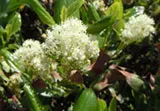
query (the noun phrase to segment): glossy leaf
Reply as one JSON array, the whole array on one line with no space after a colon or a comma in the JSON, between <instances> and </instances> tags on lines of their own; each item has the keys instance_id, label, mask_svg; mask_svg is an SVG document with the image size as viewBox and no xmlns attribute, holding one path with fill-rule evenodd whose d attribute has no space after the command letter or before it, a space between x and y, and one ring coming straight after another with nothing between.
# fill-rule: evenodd
<instances>
[{"instance_id":1,"label":"glossy leaf","mask_svg":"<svg viewBox=\"0 0 160 111\"><path fill-rule=\"evenodd\" d=\"M114 2L108 9L107 8L106 17L96 23L92 25L89 25L88 29L87 30L89 33L94 34L99 33L103 30L108 27L110 27L118 20L123 18L123 8L121 0Z\"/></svg>"},{"instance_id":2,"label":"glossy leaf","mask_svg":"<svg viewBox=\"0 0 160 111\"><path fill-rule=\"evenodd\" d=\"M123 15L123 6L121 0L119 0L115 2L107 9L106 16L111 15L112 15L111 21L109 22L113 22L118 19L122 19Z\"/></svg>"},{"instance_id":3,"label":"glossy leaf","mask_svg":"<svg viewBox=\"0 0 160 111\"><path fill-rule=\"evenodd\" d=\"M4 73L3 72L1 68L0 70L0 81L1 79L5 82L9 81L8 80L8 79Z\"/></svg>"},{"instance_id":4,"label":"glossy leaf","mask_svg":"<svg viewBox=\"0 0 160 111\"><path fill-rule=\"evenodd\" d=\"M98 111L98 102L96 96L93 91L92 89L85 89L80 96L74 107L74 110L72 111Z\"/></svg>"},{"instance_id":5,"label":"glossy leaf","mask_svg":"<svg viewBox=\"0 0 160 111\"><path fill-rule=\"evenodd\" d=\"M55 22L51 15L45 10L38 0L25 0L25 3L29 4L31 7L36 13L40 19L43 23L49 25L50 26L55 25Z\"/></svg>"},{"instance_id":6,"label":"glossy leaf","mask_svg":"<svg viewBox=\"0 0 160 111\"><path fill-rule=\"evenodd\" d=\"M61 21L65 21L63 20L67 18L67 8L76 0L55 0L54 3L54 7L55 13L54 14L54 18L57 23L60 23ZM65 10L65 14L64 12Z\"/></svg>"},{"instance_id":7,"label":"glossy leaf","mask_svg":"<svg viewBox=\"0 0 160 111\"><path fill-rule=\"evenodd\" d=\"M55 7L54 5L55 14L54 12L54 18L57 23L60 23L61 21L60 15L63 16L61 14L63 6L64 7L66 7L66 0L55 0L54 3Z\"/></svg>"},{"instance_id":8,"label":"glossy leaf","mask_svg":"<svg viewBox=\"0 0 160 111\"><path fill-rule=\"evenodd\" d=\"M140 91L145 89L145 82L137 75L134 74L130 77L126 78L127 82L130 86L132 88L136 91Z\"/></svg>"},{"instance_id":9,"label":"glossy leaf","mask_svg":"<svg viewBox=\"0 0 160 111\"><path fill-rule=\"evenodd\" d=\"M108 111L117 111L117 103L116 98L112 98L111 102L110 102Z\"/></svg>"},{"instance_id":10,"label":"glossy leaf","mask_svg":"<svg viewBox=\"0 0 160 111\"><path fill-rule=\"evenodd\" d=\"M12 35L16 33L16 32L20 30L21 26L22 21L21 23L21 17L19 13L14 13L16 14L12 17L11 18L6 26L7 40L8 41Z\"/></svg>"},{"instance_id":11,"label":"glossy leaf","mask_svg":"<svg viewBox=\"0 0 160 111\"><path fill-rule=\"evenodd\" d=\"M79 10L84 3L84 0L78 0L74 1L71 5L68 6L67 11L67 17L73 17L76 12L79 11Z\"/></svg>"},{"instance_id":12,"label":"glossy leaf","mask_svg":"<svg viewBox=\"0 0 160 111\"><path fill-rule=\"evenodd\" d=\"M2 14L6 12L6 8L10 0L0 0L0 17L1 15Z\"/></svg>"},{"instance_id":13,"label":"glossy leaf","mask_svg":"<svg viewBox=\"0 0 160 111\"><path fill-rule=\"evenodd\" d=\"M99 99L98 102L98 111L107 111L107 106L106 102L102 99Z\"/></svg>"},{"instance_id":14,"label":"glossy leaf","mask_svg":"<svg viewBox=\"0 0 160 111\"><path fill-rule=\"evenodd\" d=\"M94 4L89 3L88 5L89 11L94 19L95 21L99 21L100 19L100 17L96 9L93 5Z\"/></svg>"},{"instance_id":15,"label":"glossy leaf","mask_svg":"<svg viewBox=\"0 0 160 111\"><path fill-rule=\"evenodd\" d=\"M126 10L124 14L124 18L128 18L136 14L136 9L135 8L131 8L131 9Z\"/></svg>"},{"instance_id":16,"label":"glossy leaf","mask_svg":"<svg viewBox=\"0 0 160 111\"><path fill-rule=\"evenodd\" d=\"M14 57L12 53L11 53L5 49L1 49L0 52L0 53L4 58L8 64L9 65L13 68L15 68L13 69L17 72L21 72L19 69L19 64L18 64L14 61Z\"/></svg>"},{"instance_id":17,"label":"glossy leaf","mask_svg":"<svg viewBox=\"0 0 160 111\"><path fill-rule=\"evenodd\" d=\"M94 24L88 26L87 32L93 34L99 33L110 25L112 24L109 22L111 18L111 16L106 16L105 18L99 21Z\"/></svg>"},{"instance_id":18,"label":"glossy leaf","mask_svg":"<svg viewBox=\"0 0 160 111\"><path fill-rule=\"evenodd\" d=\"M64 6L61 10L61 16L60 14L61 21L65 21L65 20L67 17L67 8L65 7Z\"/></svg>"},{"instance_id":19,"label":"glossy leaf","mask_svg":"<svg viewBox=\"0 0 160 111\"><path fill-rule=\"evenodd\" d=\"M114 31L119 35L121 34L122 29L124 29L124 20L122 19L118 20L112 25L114 26L112 26Z\"/></svg>"},{"instance_id":20,"label":"glossy leaf","mask_svg":"<svg viewBox=\"0 0 160 111\"><path fill-rule=\"evenodd\" d=\"M10 0L10 1L7 7L7 12L12 12L19 8L22 4L23 6L25 2L25 0Z\"/></svg>"},{"instance_id":21,"label":"glossy leaf","mask_svg":"<svg viewBox=\"0 0 160 111\"><path fill-rule=\"evenodd\" d=\"M5 42L3 34L5 33L5 29L4 28L0 26L0 48L4 46L5 44Z\"/></svg>"},{"instance_id":22,"label":"glossy leaf","mask_svg":"<svg viewBox=\"0 0 160 111\"><path fill-rule=\"evenodd\" d=\"M82 20L84 24L87 24L89 19L88 17L88 13L86 11L85 7L83 5L80 10L80 15Z\"/></svg>"}]
</instances>

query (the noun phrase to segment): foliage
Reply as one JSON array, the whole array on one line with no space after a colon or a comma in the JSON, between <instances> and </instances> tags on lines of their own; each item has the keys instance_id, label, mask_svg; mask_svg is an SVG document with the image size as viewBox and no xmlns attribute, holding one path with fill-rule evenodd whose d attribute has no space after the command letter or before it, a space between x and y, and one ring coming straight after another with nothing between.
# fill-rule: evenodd
<instances>
[{"instance_id":1,"label":"foliage","mask_svg":"<svg viewBox=\"0 0 160 111\"><path fill-rule=\"evenodd\" d=\"M160 73L159 68L160 58L160 45L159 41L160 27L159 17L160 13L160 0L95 0L39 0L0 0L0 111L124 111L152 111L150 110L157 111L160 109L160 96L158 95L160 91ZM136 34L134 34L134 38L130 41L132 35L127 38L122 40L124 29L128 35L130 35L129 30ZM20 50L22 53L16 55L15 52ZM91 56L93 52L96 53L96 57ZM76 21L74 24L66 21ZM142 29L137 35L137 29ZM51 53L47 50L57 50ZM83 64L83 58L87 58L87 59ZM141 34L146 35L139 39ZM45 48L46 42L50 44ZM130 23L130 28L125 24ZM39 49L34 43L38 43ZM19 49L25 49L24 46L27 48L24 51ZM100 51L99 55L95 50ZM138 16L142 19L137 20ZM76 64L80 65L77 69ZM25 40L29 38L31 40ZM36 52L42 52L42 54Z\"/></svg>"}]
</instances>

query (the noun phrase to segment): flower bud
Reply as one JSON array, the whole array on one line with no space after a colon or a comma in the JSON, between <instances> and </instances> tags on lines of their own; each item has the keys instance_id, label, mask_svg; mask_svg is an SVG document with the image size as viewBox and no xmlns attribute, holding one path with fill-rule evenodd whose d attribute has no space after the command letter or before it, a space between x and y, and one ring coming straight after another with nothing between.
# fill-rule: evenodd
<instances>
[{"instance_id":1,"label":"flower bud","mask_svg":"<svg viewBox=\"0 0 160 111\"><path fill-rule=\"evenodd\" d=\"M127 82L131 88L133 88L135 91L139 91L144 88L145 83L144 82L144 81L140 79L138 75L133 74L133 75L126 78Z\"/></svg>"}]
</instances>

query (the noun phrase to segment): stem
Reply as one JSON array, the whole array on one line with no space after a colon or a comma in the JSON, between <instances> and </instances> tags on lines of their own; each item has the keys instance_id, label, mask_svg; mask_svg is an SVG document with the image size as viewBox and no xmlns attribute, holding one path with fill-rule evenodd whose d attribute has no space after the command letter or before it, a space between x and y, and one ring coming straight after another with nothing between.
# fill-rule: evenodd
<instances>
[{"instance_id":1,"label":"stem","mask_svg":"<svg viewBox=\"0 0 160 111\"><path fill-rule=\"evenodd\" d=\"M35 93L33 89L29 84L25 84L23 88L24 88L25 93L26 93L28 98L31 105L31 109L34 111L43 111L42 106L39 99Z\"/></svg>"},{"instance_id":2,"label":"stem","mask_svg":"<svg viewBox=\"0 0 160 111\"><path fill-rule=\"evenodd\" d=\"M108 28L107 28L106 32L105 30L106 35L105 39L104 39L102 47L103 48L105 49L106 46L109 46L110 42L109 36L110 38L111 32L112 30Z\"/></svg>"},{"instance_id":3,"label":"stem","mask_svg":"<svg viewBox=\"0 0 160 111\"><path fill-rule=\"evenodd\" d=\"M126 44L122 42L120 42L120 43L115 54L114 53L113 58L116 58L121 52L123 50L126 48Z\"/></svg>"}]
</instances>

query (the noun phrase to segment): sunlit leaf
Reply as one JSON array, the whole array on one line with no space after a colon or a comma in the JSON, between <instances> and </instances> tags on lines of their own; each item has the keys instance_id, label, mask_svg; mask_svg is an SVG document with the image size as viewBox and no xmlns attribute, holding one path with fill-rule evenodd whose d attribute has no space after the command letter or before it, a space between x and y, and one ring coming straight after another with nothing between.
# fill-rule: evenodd
<instances>
[{"instance_id":1,"label":"sunlit leaf","mask_svg":"<svg viewBox=\"0 0 160 111\"><path fill-rule=\"evenodd\" d=\"M80 15L83 22L83 23L87 24L89 19L88 16L88 15L84 6L82 6L80 10Z\"/></svg>"},{"instance_id":2,"label":"sunlit leaf","mask_svg":"<svg viewBox=\"0 0 160 111\"><path fill-rule=\"evenodd\" d=\"M103 19L94 24L88 26L87 32L93 34L99 33L110 25L112 24L110 23L109 22L111 18L111 16L108 16Z\"/></svg>"},{"instance_id":3,"label":"sunlit leaf","mask_svg":"<svg viewBox=\"0 0 160 111\"><path fill-rule=\"evenodd\" d=\"M110 27L118 20L123 18L123 6L121 2L121 0L115 2L107 9L106 16L106 17L96 23L92 25L89 25L88 29L87 30L88 32L94 34L99 33L103 30L108 27Z\"/></svg>"},{"instance_id":4,"label":"sunlit leaf","mask_svg":"<svg viewBox=\"0 0 160 111\"><path fill-rule=\"evenodd\" d=\"M61 21L65 21L65 20L67 17L67 8L65 7L64 6L61 10L61 16L60 14Z\"/></svg>"},{"instance_id":5,"label":"sunlit leaf","mask_svg":"<svg viewBox=\"0 0 160 111\"><path fill-rule=\"evenodd\" d=\"M54 14L54 18L57 23L60 23L61 21L61 19L60 14L62 16L61 12L62 14L62 8L65 7L66 7L66 0L55 0L54 3L54 9L55 13Z\"/></svg>"},{"instance_id":6,"label":"sunlit leaf","mask_svg":"<svg viewBox=\"0 0 160 111\"><path fill-rule=\"evenodd\" d=\"M19 7L25 3L25 0L10 0L10 1L7 7L7 12L12 12L19 8L21 8Z\"/></svg>"},{"instance_id":7,"label":"sunlit leaf","mask_svg":"<svg viewBox=\"0 0 160 111\"><path fill-rule=\"evenodd\" d=\"M114 31L120 36L120 35L122 31L123 28L124 30L124 20L122 19L118 20L112 25L114 26L112 26Z\"/></svg>"},{"instance_id":8,"label":"sunlit leaf","mask_svg":"<svg viewBox=\"0 0 160 111\"><path fill-rule=\"evenodd\" d=\"M11 18L6 26L7 40L9 40L12 35L16 33L16 32L20 30L21 26L21 17L19 13L14 13L16 14L12 17Z\"/></svg>"},{"instance_id":9,"label":"sunlit leaf","mask_svg":"<svg viewBox=\"0 0 160 111\"><path fill-rule=\"evenodd\" d=\"M90 13L95 21L99 21L100 19L100 17L96 9L93 5L94 4L89 3L88 5L89 11L88 13Z\"/></svg>"},{"instance_id":10,"label":"sunlit leaf","mask_svg":"<svg viewBox=\"0 0 160 111\"><path fill-rule=\"evenodd\" d=\"M74 1L71 5L68 6L67 11L67 17L73 17L74 15L80 8L84 3L84 0L78 0Z\"/></svg>"},{"instance_id":11,"label":"sunlit leaf","mask_svg":"<svg viewBox=\"0 0 160 111\"><path fill-rule=\"evenodd\" d=\"M74 107L74 110L72 111L98 111L98 102L96 96L93 91L92 89L85 89L80 96Z\"/></svg>"},{"instance_id":12,"label":"sunlit leaf","mask_svg":"<svg viewBox=\"0 0 160 111\"><path fill-rule=\"evenodd\" d=\"M59 23L65 19L70 16L74 17L78 17L79 19L79 9L77 5L81 4L81 1L83 0L55 0L54 3L54 7L55 13L54 14L54 18L57 23ZM64 12L65 10L65 14Z\"/></svg>"},{"instance_id":13,"label":"sunlit leaf","mask_svg":"<svg viewBox=\"0 0 160 111\"><path fill-rule=\"evenodd\" d=\"M50 26L55 25L55 22L51 15L44 9L46 8L43 8L43 7L38 0L25 0L25 4L26 3L31 6L31 7L36 13L40 19L43 23L49 25Z\"/></svg>"},{"instance_id":14,"label":"sunlit leaf","mask_svg":"<svg viewBox=\"0 0 160 111\"><path fill-rule=\"evenodd\" d=\"M102 99L99 99L98 102L98 109L99 107L98 111L107 111L107 106L106 102Z\"/></svg>"},{"instance_id":15,"label":"sunlit leaf","mask_svg":"<svg viewBox=\"0 0 160 111\"><path fill-rule=\"evenodd\" d=\"M110 102L108 111L117 111L117 103L116 98L112 98L111 102Z\"/></svg>"}]
</instances>

